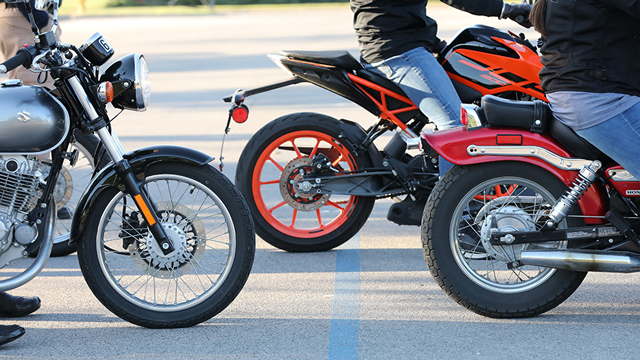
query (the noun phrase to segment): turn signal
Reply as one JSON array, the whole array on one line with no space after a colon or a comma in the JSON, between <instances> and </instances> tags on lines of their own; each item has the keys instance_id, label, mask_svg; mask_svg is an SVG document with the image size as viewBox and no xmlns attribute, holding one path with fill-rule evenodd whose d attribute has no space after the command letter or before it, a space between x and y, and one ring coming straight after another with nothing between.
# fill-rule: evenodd
<instances>
[{"instance_id":1,"label":"turn signal","mask_svg":"<svg viewBox=\"0 0 640 360\"><path fill-rule=\"evenodd\" d=\"M101 102L107 104L105 103L110 103L113 99L114 95L113 88L112 84L108 81L99 84L97 92L98 97Z\"/></svg>"}]
</instances>

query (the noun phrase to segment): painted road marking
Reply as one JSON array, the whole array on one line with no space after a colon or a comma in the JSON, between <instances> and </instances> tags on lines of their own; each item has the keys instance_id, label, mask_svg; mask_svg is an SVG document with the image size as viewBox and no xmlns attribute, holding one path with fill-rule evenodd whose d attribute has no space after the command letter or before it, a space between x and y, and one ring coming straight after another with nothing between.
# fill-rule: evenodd
<instances>
[{"instance_id":1,"label":"painted road marking","mask_svg":"<svg viewBox=\"0 0 640 360\"><path fill-rule=\"evenodd\" d=\"M328 359L358 359L359 319L360 284L360 236L358 232L354 237L344 244L337 248L334 303L330 332L329 353Z\"/></svg>"}]
</instances>

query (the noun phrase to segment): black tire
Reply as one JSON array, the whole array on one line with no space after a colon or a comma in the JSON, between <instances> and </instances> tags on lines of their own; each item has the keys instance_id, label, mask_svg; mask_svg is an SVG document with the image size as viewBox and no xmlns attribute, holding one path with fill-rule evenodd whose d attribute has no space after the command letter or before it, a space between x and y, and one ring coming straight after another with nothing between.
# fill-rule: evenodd
<instances>
[{"instance_id":1,"label":"black tire","mask_svg":"<svg viewBox=\"0 0 640 360\"><path fill-rule=\"evenodd\" d=\"M540 228L547 217L544 213L568 188L553 175L536 166L515 162L496 162L466 167L456 166L446 174L433 191L423 212L422 233L423 253L432 275L441 288L454 300L465 308L484 316L499 318L532 317L552 309L568 298L578 287L587 273L526 266L509 269L507 263L511 263L513 256L526 248L530 249L540 246L563 248L572 246L566 242L498 246L494 246L482 241L486 236L492 216L499 229L509 221L512 228L529 231ZM582 219L569 216L559 227L582 226ZM570 214L579 215L579 208L575 205ZM490 213L499 207L501 213ZM519 187L509 188L509 184ZM501 184L506 186L494 187Z\"/></svg>"},{"instance_id":2,"label":"black tire","mask_svg":"<svg viewBox=\"0 0 640 360\"><path fill-rule=\"evenodd\" d=\"M177 249L167 256L162 255L129 196L112 187L99 195L88 215L85 234L78 247L78 257L83 276L94 294L105 307L124 320L147 328L167 328L188 327L206 321L226 308L243 288L252 267L255 251L255 235L251 215L242 196L229 179L212 167L160 162L150 166L146 172L146 188L158 212L161 223Z\"/></svg>"},{"instance_id":3,"label":"black tire","mask_svg":"<svg viewBox=\"0 0 640 360\"><path fill-rule=\"evenodd\" d=\"M74 133L77 142L70 145L69 151L78 150L79 155L76 165L71 167L66 160L54 191L57 199L56 206L57 215L54 230L54 241L51 254L51 257L56 257L65 256L76 252L77 248L77 243L69 244L70 231L73 214L83 192L90 182L92 177L93 172L96 166L94 156L99 143L98 137L91 135L85 135L76 129ZM30 253L30 257L36 257L38 252ZM104 158L99 167L105 166L106 162Z\"/></svg>"},{"instance_id":4,"label":"black tire","mask_svg":"<svg viewBox=\"0 0 640 360\"><path fill-rule=\"evenodd\" d=\"M300 175L296 172L310 164L315 141L318 148L332 160L344 159L335 164L339 170L355 170L370 166L370 160L363 156L356 156L353 148L339 136L344 125L339 121L326 115L311 113L296 113L275 119L261 129L251 138L240 157L236 173L235 183L247 201L254 218L257 234L268 243L280 249L292 252L309 252L330 250L346 242L360 230L368 218L375 202L374 197L328 195L308 197L298 195L294 187L287 184ZM296 152L291 139L295 139L295 143L299 150L306 148L310 154ZM271 181L271 183L258 185L262 181Z\"/></svg>"}]
</instances>

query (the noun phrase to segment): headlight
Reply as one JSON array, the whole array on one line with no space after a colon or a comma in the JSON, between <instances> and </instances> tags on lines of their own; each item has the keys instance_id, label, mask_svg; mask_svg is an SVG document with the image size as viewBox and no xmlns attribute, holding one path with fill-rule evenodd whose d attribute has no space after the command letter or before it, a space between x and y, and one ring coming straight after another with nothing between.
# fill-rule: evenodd
<instances>
[{"instance_id":1,"label":"headlight","mask_svg":"<svg viewBox=\"0 0 640 360\"><path fill-rule=\"evenodd\" d=\"M114 98L112 102L113 106L117 108L141 111L145 111L148 106L150 98L150 88L149 71L145 60L143 54L130 54L120 59L113 64L105 71L100 80L101 82L108 81L112 83L114 91Z\"/></svg>"}]
</instances>

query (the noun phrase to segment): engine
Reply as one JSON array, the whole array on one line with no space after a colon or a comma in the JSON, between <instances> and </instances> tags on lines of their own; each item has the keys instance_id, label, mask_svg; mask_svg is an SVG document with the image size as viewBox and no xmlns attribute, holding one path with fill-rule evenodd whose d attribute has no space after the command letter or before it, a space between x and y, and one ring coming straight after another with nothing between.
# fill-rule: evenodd
<instances>
[{"instance_id":1,"label":"engine","mask_svg":"<svg viewBox=\"0 0 640 360\"><path fill-rule=\"evenodd\" d=\"M24 218L34 207L39 196L38 187L43 178L40 161L34 156L7 155L0 157L0 253L7 251L15 241L15 246L26 245L32 242L37 234L35 227L29 226Z\"/></svg>"}]
</instances>

